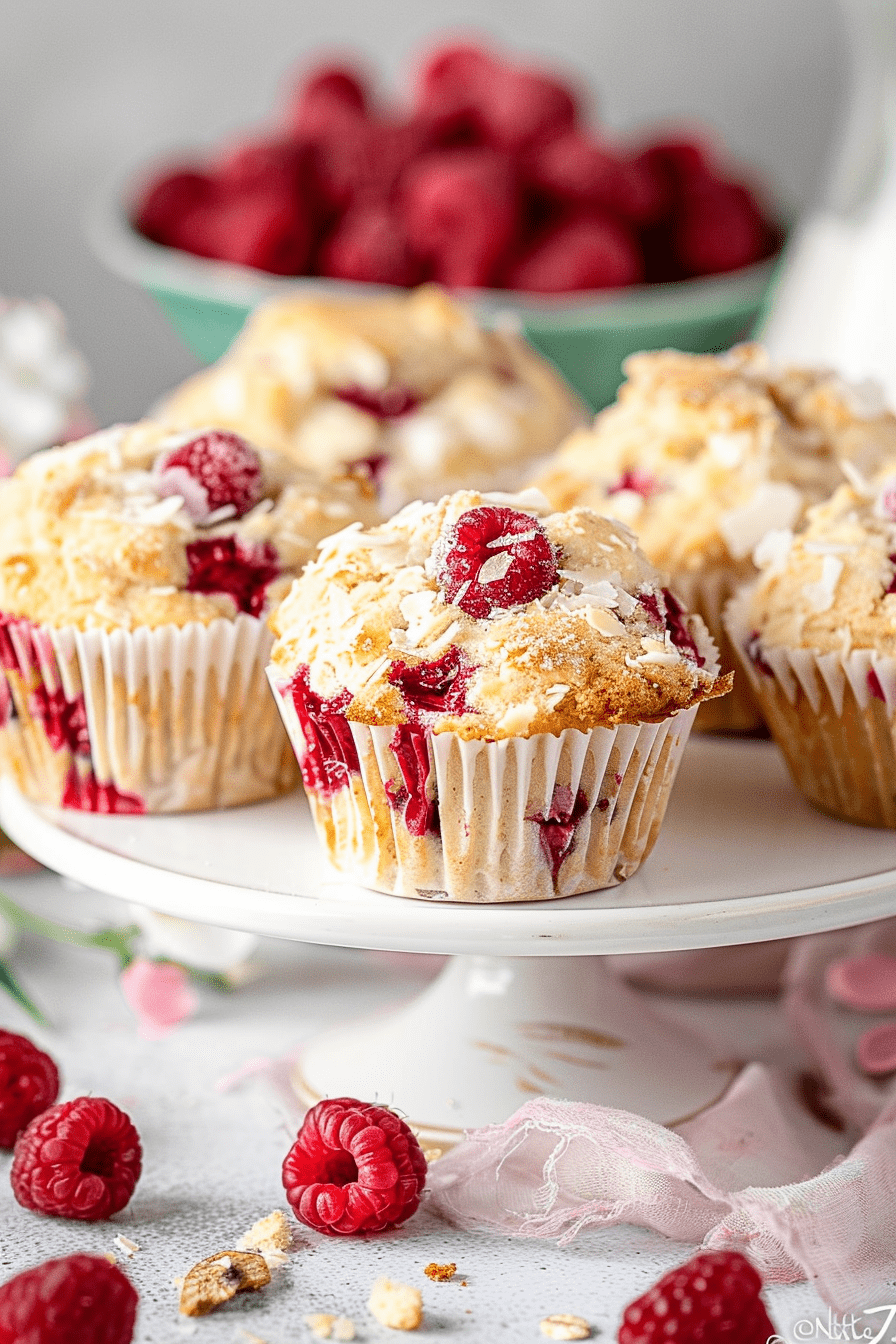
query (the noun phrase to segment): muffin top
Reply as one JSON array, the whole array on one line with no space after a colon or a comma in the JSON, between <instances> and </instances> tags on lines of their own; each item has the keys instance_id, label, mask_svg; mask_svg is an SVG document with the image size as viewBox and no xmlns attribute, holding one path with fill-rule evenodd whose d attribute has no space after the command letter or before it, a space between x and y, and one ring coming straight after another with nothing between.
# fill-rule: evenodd
<instances>
[{"instance_id":1,"label":"muffin top","mask_svg":"<svg viewBox=\"0 0 896 1344\"><path fill-rule=\"evenodd\" d=\"M327 481L299 471L279 457L259 452L235 433L213 429L176 435L156 424L143 422L130 426L116 426L69 445L42 451L22 463L11 478L0 481L0 612L47 624L109 629L209 621L243 611L256 616L279 600L323 537L357 519L375 522L379 510L357 480Z\"/></svg>"},{"instance_id":2,"label":"muffin top","mask_svg":"<svg viewBox=\"0 0 896 1344\"><path fill-rule=\"evenodd\" d=\"M623 525L582 508L556 513L536 490L509 496L465 491L428 504L413 502L386 524L366 531L355 525L329 538L270 620L278 638L272 654L275 678L284 683L301 676L313 694L354 721L372 724L420 723L469 738L500 738L657 720L729 689L730 677L719 677L716 650L700 618L685 612L638 548L633 534Z\"/></svg>"},{"instance_id":3,"label":"muffin top","mask_svg":"<svg viewBox=\"0 0 896 1344\"><path fill-rule=\"evenodd\" d=\"M896 452L896 418L884 408L880 395L870 386L851 386L827 370L774 370L761 347L745 344L720 357L666 351L634 355L624 364L627 377L616 403L598 415L591 429L573 433L535 483L559 509L580 503L622 519L634 528L651 561L673 573L691 572L716 564L750 567L748 557L767 530L794 527L807 507L828 497L842 479L839 461L846 458L868 474Z\"/></svg>"},{"instance_id":4,"label":"muffin top","mask_svg":"<svg viewBox=\"0 0 896 1344\"><path fill-rule=\"evenodd\" d=\"M186 427L214 422L246 434L252 441L305 467L334 471L351 463L376 482L384 509L391 511L414 498L433 498L460 487L516 488L520 464L548 454L585 414L559 375L521 339L502 331L483 331L470 314L437 288L428 285L408 294L357 301L331 301L297 296L273 299L258 308L229 352L218 363L175 390L153 414L169 426Z\"/></svg>"},{"instance_id":5,"label":"muffin top","mask_svg":"<svg viewBox=\"0 0 896 1344\"><path fill-rule=\"evenodd\" d=\"M764 646L783 646L849 654L854 647L896 657L896 458L872 482L866 481L856 470L849 470L850 482L837 489L831 499L809 510L805 527L796 537L788 530L770 533L756 550L755 559L761 573L746 605L744 616Z\"/></svg>"}]
</instances>

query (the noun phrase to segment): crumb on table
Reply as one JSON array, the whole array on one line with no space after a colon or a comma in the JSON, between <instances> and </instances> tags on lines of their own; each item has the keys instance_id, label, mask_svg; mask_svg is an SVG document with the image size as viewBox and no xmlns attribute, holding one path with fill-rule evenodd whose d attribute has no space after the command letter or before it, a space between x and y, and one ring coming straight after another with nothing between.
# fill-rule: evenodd
<instances>
[{"instance_id":1,"label":"crumb on table","mask_svg":"<svg viewBox=\"0 0 896 1344\"><path fill-rule=\"evenodd\" d=\"M585 1319L579 1316L568 1313L555 1313L540 1321L540 1327L541 1333L548 1338L558 1340L583 1340L591 1337L591 1327Z\"/></svg>"},{"instance_id":2,"label":"crumb on table","mask_svg":"<svg viewBox=\"0 0 896 1344\"><path fill-rule=\"evenodd\" d=\"M314 1313L305 1316L304 1321L315 1336L324 1339L333 1339L337 1341L352 1341L355 1337L354 1321L344 1316L327 1313Z\"/></svg>"},{"instance_id":3,"label":"crumb on table","mask_svg":"<svg viewBox=\"0 0 896 1344\"><path fill-rule=\"evenodd\" d=\"M434 1282L447 1282L456 1274L457 1265L453 1262L442 1264L432 1262L425 1267L423 1271L427 1278Z\"/></svg>"},{"instance_id":4,"label":"crumb on table","mask_svg":"<svg viewBox=\"0 0 896 1344\"><path fill-rule=\"evenodd\" d=\"M369 1310L379 1323L391 1329L409 1331L418 1329L422 1321L422 1296L419 1290L413 1287L384 1278L380 1278L373 1285L368 1303Z\"/></svg>"}]
</instances>

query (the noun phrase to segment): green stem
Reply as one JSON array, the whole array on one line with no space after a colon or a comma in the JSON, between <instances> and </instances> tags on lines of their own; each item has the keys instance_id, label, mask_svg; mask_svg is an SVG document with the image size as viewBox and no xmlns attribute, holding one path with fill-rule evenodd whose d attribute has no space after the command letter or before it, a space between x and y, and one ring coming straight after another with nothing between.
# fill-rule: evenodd
<instances>
[{"instance_id":1,"label":"green stem","mask_svg":"<svg viewBox=\"0 0 896 1344\"><path fill-rule=\"evenodd\" d=\"M36 1023L42 1026L48 1026L47 1020L16 978L7 964L0 959L0 988L5 989L10 995L30 1016Z\"/></svg>"},{"instance_id":2,"label":"green stem","mask_svg":"<svg viewBox=\"0 0 896 1344\"><path fill-rule=\"evenodd\" d=\"M118 957L121 969L125 969L133 958L133 942L140 932L138 925L104 929L96 933L84 933L54 923L21 908L0 891L0 914L4 915L18 928L47 938L54 941L82 947L93 947L111 951Z\"/></svg>"}]
</instances>

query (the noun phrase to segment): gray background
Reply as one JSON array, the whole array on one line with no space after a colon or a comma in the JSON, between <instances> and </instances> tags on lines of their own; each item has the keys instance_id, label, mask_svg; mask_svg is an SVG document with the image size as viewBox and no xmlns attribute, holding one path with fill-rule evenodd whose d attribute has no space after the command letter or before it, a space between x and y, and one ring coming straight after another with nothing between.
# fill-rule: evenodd
<instances>
[{"instance_id":1,"label":"gray background","mask_svg":"<svg viewBox=\"0 0 896 1344\"><path fill-rule=\"evenodd\" d=\"M107 273L82 242L81 217L86 203L111 172L181 145L210 145L227 135L267 121L289 70L320 46L365 51L386 82L400 87L415 50L441 28L479 29L522 51L544 55L585 79L595 91L603 121L622 130L667 117L708 122L718 129L734 154L766 172L783 202L806 205L819 190L845 96L844 39L835 0L560 0L481 0L479 5L427 0L331 0L313 5L268 0L0 0L0 293L29 297L46 294L62 305L95 373L90 402L101 422L138 416L157 395L195 366L149 298Z\"/></svg>"}]
</instances>

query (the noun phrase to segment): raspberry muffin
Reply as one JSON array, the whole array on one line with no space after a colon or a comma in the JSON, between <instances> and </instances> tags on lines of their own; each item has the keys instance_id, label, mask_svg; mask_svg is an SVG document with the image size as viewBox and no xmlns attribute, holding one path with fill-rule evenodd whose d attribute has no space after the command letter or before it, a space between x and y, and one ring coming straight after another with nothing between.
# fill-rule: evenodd
<instances>
[{"instance_id":1,"label":"raspberry muffin","mask_svg":"<svg viewBox=\"0 0 896 1344\"><path fill-rule=\"evenodd\" d=\"M841 458L871 472L896 451L896 418L886 410L874 388L851 386L824 370L775 370L759 346L742 346L721 357L664 351L633 356L625 364L627 378L616 403L598 415L592 428L572 435L535 482L558 509L583 504L629 523L652 562L672 576L673 586L690 608L701 613L720 648L723 668L730 669L736 661L721 624L723 606L739 585L755 575L751 552L768 530L795 526L809 506L827 498L842 479ZM759 729L761 717L747 681L740 678L732 696L705 706L697 717L697 728L734 731Z\"/></svg>"},{"instance_id":2,"label":"raspberry muffin","mask_svg":"<svg viewBox=\"0 0 896 1344\"><path fill-rule=\"evenodd\" d=\"M756 551L759 579L729 603L725 616L728 632L773 735L783 751L795 783L815 806L838 817L872 826L896 827L896 461L872 483L850 468L850 483L839 487L830 500L810 510L805 528L796 536L787 530L770 533Z\"/></svg>"},{"instance_id":3,"label":"raspberry muffin","mask_svg":"<svg viewBox=\"0 0 896 1344\"><path fill-rule=\"evenodd\" d=\"M281 458L264 454L230 431L209 430L176 436L152 423L114 428L28 459L0 487L0 747L5 768L29 797L40 802L98 811L161 812L232 805L275 795L298 783L291 752L265 684L263 672L272 640L264 617L306 563L321 538L355 520L374 521L377 510L356 481L328 482L297 471Z\"/></svg>"},{"instance_id":4,"label":"raspberry muffin","mask_svg":"<svg viewBox=\"0 0 896 1344\"><path fill-rule=\"evenodd\" d=\"M414 502L378 529L351 528L329 539L271 619L276 635L269 675L297 753L318 833L335 865L376 889L412 897L484 902L548 899L616 884L636 870L655 840L697 704L726 690L731 678L719 674L715 648L700 617L689 616L649 564L626 527L582 508L555 514L537 491L514 496L462 492L429 504Z\"/></svg>"},{"instance_id":5,"label":"raspberry muffin","mask_svg":"<svg viewBox=\"0 0 896 1344\"><path fill-rule=\"evenodd\" d=\"M346 302L298 296L274 299L259 307L230 351L218 363L181 386L153 414L176 428L216 423L246 434L252 441L304 467L335 471L351 466L375 481L387 513L415 498L433 499L461 487L516 489L521 466L548 454L575 425L584 422L584 411L557 372L521 339L505 332L481 330L471 314L435 287L424 287L407 294Z\"/></svg>"}]
</instances>

